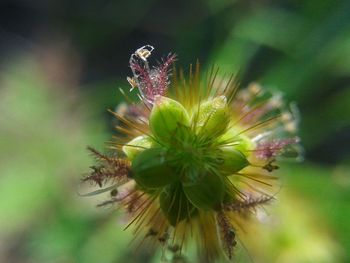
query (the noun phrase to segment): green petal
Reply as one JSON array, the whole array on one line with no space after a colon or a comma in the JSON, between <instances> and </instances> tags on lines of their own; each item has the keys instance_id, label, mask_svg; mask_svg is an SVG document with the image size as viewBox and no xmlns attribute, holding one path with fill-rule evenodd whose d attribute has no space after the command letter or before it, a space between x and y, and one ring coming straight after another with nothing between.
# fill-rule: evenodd
<instances>
[{"instance_id":1,"label":"green petal","mask_svg":"<svg viewBox=\"0 0 350 263\"><path fill-rule=\"evenodd\" d=\"M224 174L228 174L229 175L237 172L249 165L249 163L245 155L241 152L232 147L222 147L221 149L222 151L219 158L222 159L222 163L219 167L220 171Z\"/></svg>"},{"instance_id":2,"label":"green petal","mask_svg":"<svg viewBox=\"0 0 350 263\"><path fill-rule=\"evenodd\" d=\"M128 158L128 159L132 161L138 154L146 149L150 148L152 145L152 139L147 136L138 136L126 144L122 149Z\"/></svg>"},{"instance_id":3,"label":"green petal","mask_svg":"<svg viewBox=\"0 0 350 263\"><path fill-rule=\"evenodd\" d=\"M177 174L174 168L170 166L166 159L166 153L163 149L159 148L150 148L152 149L147 149L137 155L132 163L132 175L137 184L145 188L159 188L174 182L179 179Z\"/></svg>"},{"instance_id":4,"label":"green petal","mask_svg":"<svg viewBox=\"0 0 350 263\"><path fill-rule=\"evenodd\" d=\"M153 107L150 115L149 122L150 128L154 136L159 140L163 142L168 142L173 141L177 139L181 139L181 138L185 129L190 126L190 119L186 110L180 103L176 101L166 97L157 96Z\"/></svg>"},{"instance_id":5,"label":"green petal","mask_svg":"<svg viewBox=\"0 0 350 263\"><path fill-rule=\"evenodd\" d=\"M184 192L180 183L176 183L168 186L164 188L159 197L160 205L162 211L168 220L171 225L175 226L179 222L194 215L196 211L195 207L189 202Z\"/></svg>"},{"instance_id":6,"label":"green petal","mask_svg":"<svg viewBox=\"0 0 350 263\"><path fill-rule=\"evenodd\" d=\"M223 180L220 176L215 174L205 173L198 179L197 183L189 184L184 184L183 189L187 197L192 204L199 209L208 210L219 208L224 199L225 191L225 185Z\"/></svg>"},{"instance_id":7,"label":"green petal","mask_svg":"<svg viewBox=\"0 0 350 263\"><path fill-rule=\"evenodd\" d=\"M195 112L193 116L192 121L196 123L197 130L198 134L205 135L203 136L209 137L214 136L212 137L218 136L225 132L230 120L229 110L227 104L227 100L225 96L219 96L204 102L200 104L199 109L194 109Z\"/></svg>"},{"instance_id":8,"label":"green petal","mask_svg":"<svg viewBox=\"0 0 350 263\"><path fill-rule=\"evenodd\" d=\"M234 149L238 150L247 156L249 156L251 152L255 149L255 145L253 141L247 136L244 134L240 134L240 132L244 129L242 128L240 129L236 127L230 129L221 136L219 140L220 143L231 144Z\"/></svg>"}]
</instances>

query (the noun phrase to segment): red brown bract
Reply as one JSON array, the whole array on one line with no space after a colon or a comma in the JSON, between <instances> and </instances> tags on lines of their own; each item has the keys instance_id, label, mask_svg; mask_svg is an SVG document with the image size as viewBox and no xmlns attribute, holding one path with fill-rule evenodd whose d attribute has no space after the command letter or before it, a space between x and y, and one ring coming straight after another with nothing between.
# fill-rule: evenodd
<instances>
[{"instance_id":1,"label":"red brown bract","mask_svg":"<svg viewBox=\"0 0 350 263\"><path fill-rule=\"evenodd\" d=\"M226 213L222 210L216 213L216 218L219 230L221 241L223 245L226 254L229 259L231 260L233 256L233 249L237 243L235 239L235 231L229 220L225 214Z\"/></svg>"},{"instance_id":2,"label":"red brown bract","mask_svg":"<svg viewBox=\"0 0 350 263\"><path fill-rule=\"evenodd\" d=\"M282 152L285 147L289 145L298 143L298 139L296 138L288 138L284 139L276 139L269 141L265 141L258 143L257 147L255 151L255 154L258 159L267 160L269 160L276 157Z\"/></svg>"},{"instance_id":3,"label":"red brown bract","mask_svg":"<svg viewBox=\"0 0 350 263\"><path fill-rule=\"evenodd\" d=\"M150 68L147 59L150 55L153 50L152 46L147 45L140 48L134 53L130 56L130 67L133 73L133 80L138 88L140 92L142 99L145 99L147 102L152 104L156 95L165 96L169 85L170 68L176 59L176 54L170 54L164 59L159 63L157 67Z\"/></svg>"},{"instance_id":4,"label":"red brown bract","mask_svg":"<svg viewBox=\"0 0 350 263\"><path fill-rule=\"evenodd\" d=\"M99 164L98 166L92 166L91 168L93 171L87 176L82 179L83 182L87 182L96 183L100 187L107 183L111 181L118 184L125 183L128 179L128 175L130 171L130 161L123 159L114 157L110 157L106 155L101 153L94 149L88 146L88 149L92 154L95 158Z\"/></svg>"}]
</instances>

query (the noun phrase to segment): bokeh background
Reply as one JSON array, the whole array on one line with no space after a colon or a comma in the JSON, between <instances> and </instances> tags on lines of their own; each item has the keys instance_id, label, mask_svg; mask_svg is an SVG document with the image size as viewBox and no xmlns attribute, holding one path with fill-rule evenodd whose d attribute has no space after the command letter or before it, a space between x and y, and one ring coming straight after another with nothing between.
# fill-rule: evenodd
<instances>
[{"instance_id":1,"label":"bokeh background","mask_svg":"<svg viewBox=\"0 0 350 263\"><path fill-rule=\"evenodd\" d=\"M262 0L182 0L178 1L144 0L116 1L112 0L30 0L0 0L0 263L70 263L159 262L159 255L146 251L137 254L129 248L130 233L123 231L124 222L120 222L117 210L95 208L101 197L83 198L77 195L80 178L93 163L86 150L87 144L102 150L113 132L113 117L105 110L114 108L123 100L117 88L130 89L125 77L131 74L128 65L129 56L137 48L148 43L157 47L154 56L158 57L172 51L179 55L178 65L186 67L198 58L204 68L214 63L220 66L222 72L237 72L242 86L256 80L268 88L282 90L289 101L295 101L300 109L300 132L305 152L305 161L301 163L285 163L279 171L284 185L277 201L269 211L275 222L255 229L251 240L245 244L249 251L237 252L237 262L306 262L350 262L350 38L350 1L288 0L284 1Z\"/></svg>"}]
</instances>

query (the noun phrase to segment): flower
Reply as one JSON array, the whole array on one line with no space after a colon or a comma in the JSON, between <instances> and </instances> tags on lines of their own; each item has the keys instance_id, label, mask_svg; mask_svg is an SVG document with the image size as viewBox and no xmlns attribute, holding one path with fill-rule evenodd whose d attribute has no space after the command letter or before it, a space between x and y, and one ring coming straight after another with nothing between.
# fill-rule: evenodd
<instances>
[{"instance_id":1,"label":"flower","mask_svg":"<svg viewBox=\"0 0 350 263\"><path fill-rule=\"evenodd\" d=\"M109 156L89 148L98 161L98 165L93 167L91 173L83 179L97 184L101 189L96 192L111 191L111 199L100 205L115 203L124 208L130 221L127 227L133 226L135 235L140 239L142 244L156 244L164 248L171 248L176 255L181 253L192 242L197 244L199 255L211 262L223 257L232 259L237 241L245 223L254 216L258 208L272 201L276 192L276 177L272 174L278 167L275 163L282 158L297 158L300 151L299 140L296 134L297 121L295 108L288 109L280 93L264 91L258 84L252 83L248 88L239 91L233 75L227 80L218 78L218 69L212 68L204 79L202 78L199 62L194 67L190 66L189 77L185 79L183 71L173 73L172 81L170 81L175 55L171 53L155 67L150 67L148 60L154 48L148 45L138 49L131 55L130 62L133 77L127 77L133 89L138 88L140 102L120 107L116 112L111 112L119 121L117 128L119 133L110 145L116 154Z\"/></svg>"}]
</instances>

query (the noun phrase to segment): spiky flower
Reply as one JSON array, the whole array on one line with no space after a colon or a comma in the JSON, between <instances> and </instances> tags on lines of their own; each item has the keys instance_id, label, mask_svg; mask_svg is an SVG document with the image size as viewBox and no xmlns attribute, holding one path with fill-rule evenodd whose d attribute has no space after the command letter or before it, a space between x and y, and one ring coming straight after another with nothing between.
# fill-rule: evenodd
<instances>
[{"instance_id":1,"label":"spiky flower","mask_svg":"<svg viewBox=\"0 0 350 263\"><path fill-rule=\"evenodd\" d=\"M274 198L276 179L271 173L279 167L275 164L280 157L297 157L299 147L296 135L296 121L294 112L283 103L281 94L264 91L258 84L252 84L246 89L238 91L233 75L226 80L218 78L218 69L212 68L205 77L201 76L199 63L190 67L188 79L183 72L173 72L172 82L170 76L176 56L171 53L155 67L150 67L148 59L154 48L148 45L137 50L131 55L130 62L133 77L127 79L133 88L138 88L140 102L121 107L116 112L112 112L119 121L117 128L119 133L110 145L116 154L108 156L91 149L99 163L84 180L93 182L102 188L96 192L111 191L111 199L101 205L116 203L125 208L135 235L140 238L142 244L153 244L180 253L191 243L197 244L200 257L212 262L226 255L227 259L232 259L237 239L246 221L253 217L258 207L268 203Z\"/></svg>"}]
</instances>

